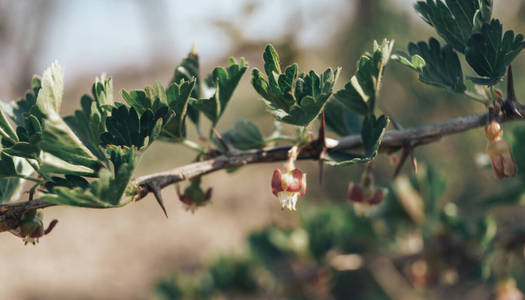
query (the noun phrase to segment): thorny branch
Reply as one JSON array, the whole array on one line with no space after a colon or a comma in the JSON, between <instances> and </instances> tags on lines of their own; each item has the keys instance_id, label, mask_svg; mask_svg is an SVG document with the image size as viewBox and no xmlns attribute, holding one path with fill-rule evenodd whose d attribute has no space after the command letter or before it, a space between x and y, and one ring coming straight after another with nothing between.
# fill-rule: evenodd
<instances>
[{"instance_id":1,"label":"thorny branch","mask_svg":"<svg viewBox=\"0 0 525 300\"><path fill-rule=\"evenodd\" d=\"M288 159L288 151L291 146L282 146L268 149L245 151L219 155L213 158L183 166L164 172L157 173L137 178L132 182L140 188L139 194L136 196L136 200L140 200L150 193L160 196L160 190L175 183L224 169L239 167L250 164L284 161ZM490 114L486 113L462 117L444 122L420 127L397 130L386 132L380 146L380 151L391 153L402 149L408 142L415 147L439 141L442 137L466 131L486 125ZM28 210L49 207L55 205L38 199L30 201L0 204L0 215L20 216ZM363 146L360 134L356 134L341 138L330 144L330 150L354 150ZM317 160L323 149L317 139L302 149L298 157L301 160L313 159ZM504 111L497 121L501 123L520 119L515 111ZM523 115L525 111L525 105L517 105L516 110Z\"/></svg>"}]
</instances>

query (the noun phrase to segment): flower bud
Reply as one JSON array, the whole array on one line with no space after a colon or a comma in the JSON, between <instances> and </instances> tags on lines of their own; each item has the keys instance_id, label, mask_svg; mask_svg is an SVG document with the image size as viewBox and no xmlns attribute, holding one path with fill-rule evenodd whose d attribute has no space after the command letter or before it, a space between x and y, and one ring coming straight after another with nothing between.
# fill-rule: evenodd
<instances>
[{"instance_id":1,"label":"flower bud","mask_svg":"<svg viewBox=\"0 0 525 300\"><path fill-rule=\"evenodd\" d=\"M512 154L510 145L502 138L503 132L499 123L495 121L491 121L485 128L485 133L487 137L488 141L487 149L487 153L491 159L493 169L498 179L515 176L517 172L517 168Z\"/></svg>"},{"instance_id":2,"label":"flower bud","mask_svg":"<svg viewBox=\"0 0 525 300\"><path fill-rule=\"evenodd\" d=\"M13 234L19 237L23 238L24 244L32 243L34 245L38 242L40 237L49 234L58 222L57 220L52 220L48 226L48 228L44 230L43 220L43 216L41 212L36 213L36 210L31 210L22 216L20 220L20 224L15 228L9 231Z\"/></svg>"},{"instance_id":3,"label":"flower bud","mask_svg":"<svg viewBox=\"0 0 525 300\"><path fill-rule=\"evenodd\" d=\"M192 179L190 184L184 191L184 193L181 193L178 186L176 190L180 201L184 204L186 210L194 213L197 208L204 206L210 203L211 196L212 192L212 188L208 188L205 193L200 186L201 182L201 177L197 177Z\"/></svg>"}]
</instances>

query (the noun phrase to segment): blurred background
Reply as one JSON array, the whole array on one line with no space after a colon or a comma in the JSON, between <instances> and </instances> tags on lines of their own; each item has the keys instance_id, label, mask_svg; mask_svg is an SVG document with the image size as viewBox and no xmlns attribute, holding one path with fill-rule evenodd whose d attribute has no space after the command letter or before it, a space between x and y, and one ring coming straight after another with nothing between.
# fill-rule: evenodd
<instances>
[{"instance_id":1,"label":"blurred background","mask_svg":"<svg viewBox=\"0 0 525 300\"><path fill-rule=\"evenodd\" d=\"M54 207L45 210L45 219L59 218L58 226L36 246L24 246L20 240L8 234L0 235L0 299L157 299L182 297L229 299L416 299L425 295L431 298L485 299L493 296L497 277L482 278L484 257L480 246L462 253L443 241L483 240L475 229L480 220L485 234L491 221L481 220L490 208L479 205L507 199L512 205L490 210L492 216L513 228L525 211L516 204L521 194L519 178L497 182L483 155L487 143L480 129L443 139L441 142L416 149L416 154L421 166L419 175L413 177L411 167L404 168L404 177L418 196L412 201L433 201L440 225L438 233L404 206L401 193L392 190L375 218L363 219L354 216L346 201L346 190L350 180L359 181L363 166L326 170L324 184L317 184L317 162L300 162L299 167L310 174L308 195L298 201L299 213L281 211L277 200L270 192L270 176L278 164L248 166L230 175L223 171L203 177L203 187L213 187L212 204L192 213L184 211L173 187L163 191L170 218L166 219L152 197L119 209L104 210ZM57 58L66 71L63 115L71 114L77 107L82 94L89 93L95 78L104 72L113 78L116 94L122 89L140 89L157 81L167 85L177 65L194 46L201 57L201 74L209 74L216 65L226 65L228 56L245 57L251 67L261 67L264 45L270 41L279 52L283 66L297 61L302 72L342 66L343 71L338 83L341 88L354 72L357 59L365 51L371 49L373 40L395 39L395 50L405 50L409 41L425 40L436 33L415 14L412 0L284 0L106 1L16 1L0 0L0 101L16 100L29 88L32 75L39 74ZM424 125L484 111L484 107L449 92L421 84L414 72L392 62L386 71L379 108L392 116L405 127ZM241 117L256 122L265 134L270 134L274 120L265 111L245 74L218 128L224 131ZM136 176L171 169L193 160L193 153L177 145L157 143L146 153ZM525 0L495 1L494 16L501 19L506 29L525 32ZM380 155L374 170L377 183L388 188L394 169L388 156ZM525 90L518 84L525 79L525 60L519 56L514 67L518 99L525 98ZM441 218L459 217L467 224L461 230ZM459 237L447 235L448 225L465 234ZM515 124L505 124L506 137L511 139ZM427 248L451 250L428 255ZM513 274L520 288L524 279ZM432 192L422 192L426 184ZM523 261L522 245L518 257Z\"/></svg>"}]
</instances>

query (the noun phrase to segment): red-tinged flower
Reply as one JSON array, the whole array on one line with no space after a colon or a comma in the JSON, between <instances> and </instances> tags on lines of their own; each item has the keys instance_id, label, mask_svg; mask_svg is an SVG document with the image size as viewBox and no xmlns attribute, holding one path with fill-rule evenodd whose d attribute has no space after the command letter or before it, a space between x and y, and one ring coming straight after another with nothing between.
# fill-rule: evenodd
<instances>
[{"instance_id":1,"label":"red-tinged flower","mask_svg":"<svg viewBox=\"0 0 525 300\"><path fill-rule=\"evenodd\" d=\"M306 174L296 168L294 163L297 157L297 147L294 146L289 152L289 161L285 164L284 174L278 168L274 171L271 182L272 193L279 198L282 209L286 208L291 211L296 209L296 204L298 197L302 197L306 192Z\"/></svg>"},{"instance_id":2,"label":"red-tinged flower","mask_svg":"<svg viewBox=\"0 0 525 300\"><path fill-rule=\"evenodd\" d=\"M44 228L43 221L43 216L41 212L36 213L36 210L33 210L21 216L20 223L15 229L8 230L13 234L23 239L25 246L29 243L34 245L38 242L41 237L50 233L59 221L53 219L45 230Z\"/></svg>"},{"instance_id":3,"label":"red-tinged flower","mask_svg":"<svg viewBox=\"0 0 525 300\"><path fill-rule=\"evenodd\" d=\"M290 171L286 171L286 167L284 175L279 168L275 170L272 177L271 185L272 189L272 193L277 196L281 204L282 209L286 208L290 210L296 210L296 204L298 197L302 197L306 192L306 174L301 172L300 170L296 168Z\"/></svg>"},{"instance_id":4,"label":"red-tinged flower","mask_svg":"<svg viewBox=\"0 0 525 300\"><path fill-rule=\"evenodd\" d=\"M485 129L486 136L489 141L487 147L487 153L491 159L494 172L498 179L515 176L517 172L517 168L512 154L510 145L502 138L503 132L499 123L492 121Z\"/></svg>"},{"instance_id":5,"label":"red-tinged flower","mask_svg":"<svg viewBox=\"0 0 525 300\"><path fill-rule=\"evenodd\" d=\"M373 177L371 173L370 167L368 167L363 174L360 185L350 181L348 192L348 199L352 202L354 209L355 214L359 216L367 216L370 210L381 203L386 193L385 189L375 187Z\"/></svg>"},{"instance_id":6,"label":"red-tinged flower","mask_svg":"<svg viewBox=\"0 0 525 300\"><path fill-rule=\"evenodd\" d=\"M184 193L181 193L177 185L177 192L179 199L184 205L186 210L194 213L197 208L204 206L210 203L211 196L212 192L212 188L208 188L205 193L200 186L201 180L200 176L191 180L191 184L184 190Z\"/></svg>"}]
</instances>

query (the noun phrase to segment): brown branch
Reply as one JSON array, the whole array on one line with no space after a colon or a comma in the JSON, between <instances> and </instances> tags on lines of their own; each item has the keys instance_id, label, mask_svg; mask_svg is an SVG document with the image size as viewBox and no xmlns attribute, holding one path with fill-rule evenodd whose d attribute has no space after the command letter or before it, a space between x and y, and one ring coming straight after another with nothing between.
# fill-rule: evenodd
<instances>
[{"instance_id":1,"label":"brown branch","mask_svg":"<svg viewBox=\"0 0 525 300\"><path fill-rule=\"evenodd\" d=\"M148 194L156 189L162 189L175 183L224 169L240 167L248 164L284 161L288 160L288 151L291 146L282 146L269 149L243 151L232 154L224 154L208 160L194 163L163 172L137 178L132 182L141 188L136 198L138 200L143 198ZM444 122L421 127L390 131L385 134L380 146L380 151L393 152L403 148L408 140L414 147L439 141L441 137L458 133L486 125L488 120L488 113L462 117ZM38 199L30 201L13 203L0 204L0 216L7 215L20 215L29 210L48 207L54 205ZM356 150L362 146L361 136L357 134L338 139L335 145L331 145L330 150ZM322 149L317 141L313 141L300 152L298 159L318 159ZM497 119L501 123L519 119L516 115L511 113L507 113ZM518 109L520 113L525 114L525 106L520 105Z\"/></svg>"}]
</instances>

